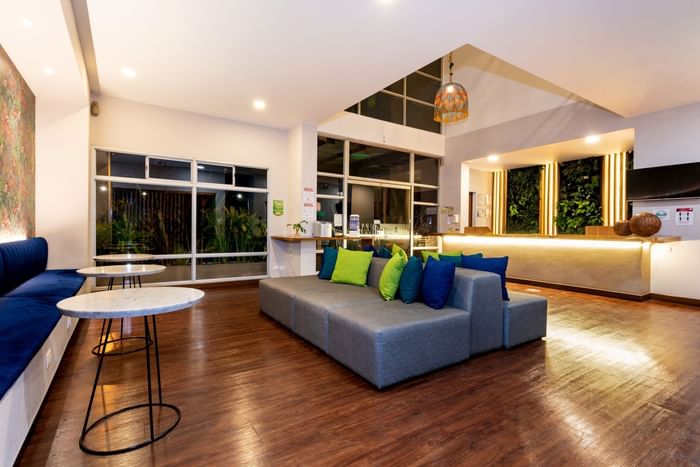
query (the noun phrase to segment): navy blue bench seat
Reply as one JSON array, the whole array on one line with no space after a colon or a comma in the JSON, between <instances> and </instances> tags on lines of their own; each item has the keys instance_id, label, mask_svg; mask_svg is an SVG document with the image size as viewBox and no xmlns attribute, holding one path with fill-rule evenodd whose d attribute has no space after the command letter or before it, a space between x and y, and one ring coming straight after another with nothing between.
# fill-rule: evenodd
<instances>
[{"instance_id":1,"label":"navy blue bench seat","mask_svg":"<svg viewBox=\"0 0 700 467\"><path fill-rule=\"evenodd\" d=\"M72 270L45 270L48 257L48 246L45 239L39 237L21 241L0 244L0 324L0 400L22 373L52 332L61 316L55 305L58 301L76 294L83 285L84 278Z\"/></svg>"}]
</instances>

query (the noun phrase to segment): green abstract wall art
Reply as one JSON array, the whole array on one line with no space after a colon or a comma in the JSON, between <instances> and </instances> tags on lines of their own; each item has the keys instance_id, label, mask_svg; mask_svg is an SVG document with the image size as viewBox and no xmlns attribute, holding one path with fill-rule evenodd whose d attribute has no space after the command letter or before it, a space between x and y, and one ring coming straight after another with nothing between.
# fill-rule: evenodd
<instances>
[{"instance_id":1,"label":"green abstract wall art","mask_svg":"<svg viewBox=\"0 0 700 467\"><path fill-rule=\"evenodd\" d=\"M0 47L0 242L34 236L35 232L35 96L1 45Z\"/></svg>"}]
</instances>

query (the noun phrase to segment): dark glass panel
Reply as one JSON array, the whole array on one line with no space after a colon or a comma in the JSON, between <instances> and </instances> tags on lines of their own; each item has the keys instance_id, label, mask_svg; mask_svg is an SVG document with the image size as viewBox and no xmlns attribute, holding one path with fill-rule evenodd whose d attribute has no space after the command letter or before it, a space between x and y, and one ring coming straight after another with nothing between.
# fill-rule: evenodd
<instances>
[{"instance_id":1,"label":"dark glass panel","mask_svg":"<svg viewBox=\"0 0 700 467\"><path fill-rule=\"evenodd\" d=\"M149 158L149 178L156 178L183 181L191 181L191 162L179 161L165 159Z\"/></svg>"},{"instance_id":2,"label":"dark glass panel","mask_svg":"<svg viewBox=\"0 0 700 467\"><path fill-rule=\"evenodd\" d=\"M386 87L385 89L392 92L403 95L404 93L404 80L403 78L399 80Z\"/></svg>"},{"instance_id":3,"label":"dark glass panel","mask_svg":"<svg viewBox=\"0 0 700 467\"><path fill-rule=\"evenodd\" d=\"M440 81L419 74L413 73L407 77L406 90L406 95L415 99L417 99L430 104L434 104L436 94L441 85Z\"/></svg>"},{"instance_id":4,"label":"dark glass panel","mask_svg":"<svg viewBox=\"0 0 700 467\"><path fill-rule=\"evenodd\" d=\"M198 182L232 185L233 183L233 169L231 166L211 165L213 164L198 163L197 167L198 171Z\"/></svg>"},{"instance_id":5,"label":"dark glass panel","mask_svg":"<svg viewBox=\"0 0 700 467\"><path fill-rule=\"evenodd\" d=\"M383 92L379 92L365 99L361 103L361 113L362 115L398 124L403 124L403 98L394 96Z\"/></svg>"},{"instance_id":6,"label":"dark glass panel","mask_svg":"<svg viewBox=\"0 0 700 467\"><path fill-rule=\"evenodd\" d=\"M442 78L442 63L441 59L438 59L419 69L419 71L430 75L440 79Z\"/></svg>"},{"instance_id":7,"label":"dark glass panel","mask_svg":"<svg viewBox=\"0 0 700 467\"><path fill-rule=\"evenodd\" d=\"M257 252L267 251L267 194L218 190L207 190L199 189L197 193L197 252L204 253Z\"/></svg>"},{"instance_id":8,"label":"dark glass panel","mask_svg":"<svg viewBox=\"0 0 700 467\"><path fill-rule=\"evenodd\" d=\"M319 135L317 145L317 169L319 172L323 172L339 174L343 174L343 159L344 145L342 140L338 140L321 136Z\"/></svg>"},{"instance_id":9,"label":"dark glass panel","mask_svg":"<svg viewBox=\"0 0 700 467\"><path fill-rule=\"evenodd\" d=\"M440 159L417 155L415 155L414 164L414 183L437 186L439 185L439 171Z\"/></svg>"},{"instance_id":10,"label":"dark glass panel","mask_svg":"<svg viewBox=\"0 0 700 467\"><path fill-rule=\"evenodd\" d=\"M196 275L198 280L234 277L257 276L267 275L267 256L248 256L246 257L230 257L208 258L198 258L196 265Z\"/></svg>"},{"instance_id":11,"label":"dark glass panel","mask_svg":"<svg viewBox=\"0 0 700 467\"><path fill-rule=\"evenodd\" d=\"M345 109L345 111L358 114L359 106L358 104L353 104L353 105Z\"/></svg>"},{"instance_id":12,"label":"dark glass panel","mask_svg":"<svg viewBox=\"0 0 700 467\"><path fill-rule=\"evenodd\" d=\"M338 196L343 196L343 179L341 178L321 176L317 176L317 194L331 195Z\"/></svg>"},{"instance_id":13,"label":"dark glass panel","mask_svg":"<svg viewBox=\"0 0 700 467\"><path fill-rule=\"evenodd\" d=\"M434 116L434 107L416 102L408 101L406 103L406 125L415 128L437 133L441 133L441 127L440 123L433 120Z\"/></svg>"},{"instance_id":14,"label":"dark glass panel","mask_svg":"<svg viewBox=\"0 0 700 467\"><path fill-rule=\"evenodd\" d=\"M434 203L438 203L438 190L420 187L416 186L414 189L414 201L419 202Z\"/></svg>"},{"instance_id":15,"label":"dark glass panel","mask_svg":"<svg viewBox=\"0 0 700 467\"><path fill-rule=\"evenodd\" d=\"M350 148L350 175L360 177L406 182L410 181L409 175L410 169L409 154L403 152L355 143L351 143Z\"/></svg>"},{"instance_id":16,"label":"dark glass panel","mask_svg":"<svg viewBox=\"0 0 700 467\"><path fill-rule=\"evenodd\" d=\"M267 170L265 169L252 168L236 166L235 169L235 185L240 187L255 188L267 188Z\"/></svg>"}]
</instances>

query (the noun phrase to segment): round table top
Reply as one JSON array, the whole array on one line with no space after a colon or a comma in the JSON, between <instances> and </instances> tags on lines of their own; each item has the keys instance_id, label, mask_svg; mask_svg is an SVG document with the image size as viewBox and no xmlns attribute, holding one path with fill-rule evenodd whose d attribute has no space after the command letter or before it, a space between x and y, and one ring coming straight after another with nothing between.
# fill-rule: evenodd
<instances>
[{"instance_id":1,"label":"round table top","mask_svg":"<svg viewBox=\"0 0 700 467\"><path fill-rule=\"evenodd\" d=\"M76 271L83 276L91 277L104 278L125 277L142 276L156 274L164 271L167 267L157 264L119 264L121 265L100 266L83 268Z\"/></svg>"},{"instance_id":2,"label":"round table top","mask_svg":"<svg viewBox=\"0 0 700 467\"><path fill-rule=\"evenodd\" d=\"M204 292L198 289L182 287L148 287L146 288L131 288L97 292L79 295L62 300L56 305L63 315L79 318L100 319L138 317L167 313L187 308L199 302L204 296Z\"/></svg>"},{"instance_id":3,"label":"round table top","mask_svg":"<svg viewBox=\"0 0 700 467\"><path fill-rule=\"evenodd\" d=\"M154 259L154 255L150 254L134 253L127 253L125 254L113 254L99 255L92 257L95 261L120 263L121 262L144 261L149 261Z\"/></svg>"}]
</instances>

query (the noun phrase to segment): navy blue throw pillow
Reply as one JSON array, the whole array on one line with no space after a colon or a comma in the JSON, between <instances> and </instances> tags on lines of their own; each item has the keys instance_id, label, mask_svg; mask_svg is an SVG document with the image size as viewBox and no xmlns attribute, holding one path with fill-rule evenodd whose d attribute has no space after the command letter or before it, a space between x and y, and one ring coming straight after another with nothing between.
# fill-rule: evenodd
<instances>
[{"instance_id":1,"label":"navy blue throw pillow","mask_svg":"<svg viewBox=\"0 0 700 467\"><path fill-rule=\"evenodd\" d=\"M373 245L365 245L362 247L362 251L373 252L373 256L375 257L377 256L377 252Z\"/></svg>"},{"instance_id":2,"label":"navy blue throw pillow","mask_svg":"<svg viewBox=\"0 0 700 467\"><path fill-rule=\"evenodd\" d=\"M508 292L506 288L506 272L509 256L488 258L478 258L467 256L462 256L462 267L477 270L495 273L500 275L502 288L502 300L509 300Z\"/></svg>"},{"instance_id":3,"label":"navy blue throw pillow","mask_svg":"<svg viewBox=\"0 0 700 467\"><path fill-rule=\"evenodd\" d=\"M408 261L403 271L399 285L399 293L402 301L407 304L415 302L417 300L421 286L421 280L423 272L423 266L422 261L418 257L412 256Z\"/></svg>"},{"instance_id":4,"label":"navy blue throw pillow","mask_svg":"<svg viewBox=\"0 0 700 467\"><path fill-rule=\"evenodd\" d=\"M424 269L421 286L421 290L425 304L435 309L441 309L446 305L454 280L456 266L453 261L437 261L433 257L429 257Z\"/></svg>"},{"instance_id":5,"label":"navy blue throw pillow","mask_svg":"<svg viewBox=\"0 0 700 467\"><path fill-rule=\"evenodd\" d=\"M319 279L330 280L332 275L335 268L336 263L338 254L338 250L334 248L328 247L324 247L324 251L322 259L321 268L318 275Z\"/></svg>"},{"instance_id":6,"label":"navy blue throw pillow","mask_svg":"<svg viewBox=\"0 0 700 467\"><path fill-rule=\"evenodd\" d=\"M377 254L377 256L381 258L391 258L392 255L390 250L384 246L382 246L378 249Z\"/></svg>"},{"instance_id":7,"label":"navy blue throw pillow","mask_svg":"<svg viewBox=\"0 0 700 467\"><path fill-rule=\"evenodd\" d=\"M462 260L461 258L466 255L455 255L443 254L439 254L440 261L451 261L455 263L456 267L462 267ZM477 254L467 255L471 257L477 257L479 258L483 257L483 253L475 253Z\"/></svg>"}]
</instances>

